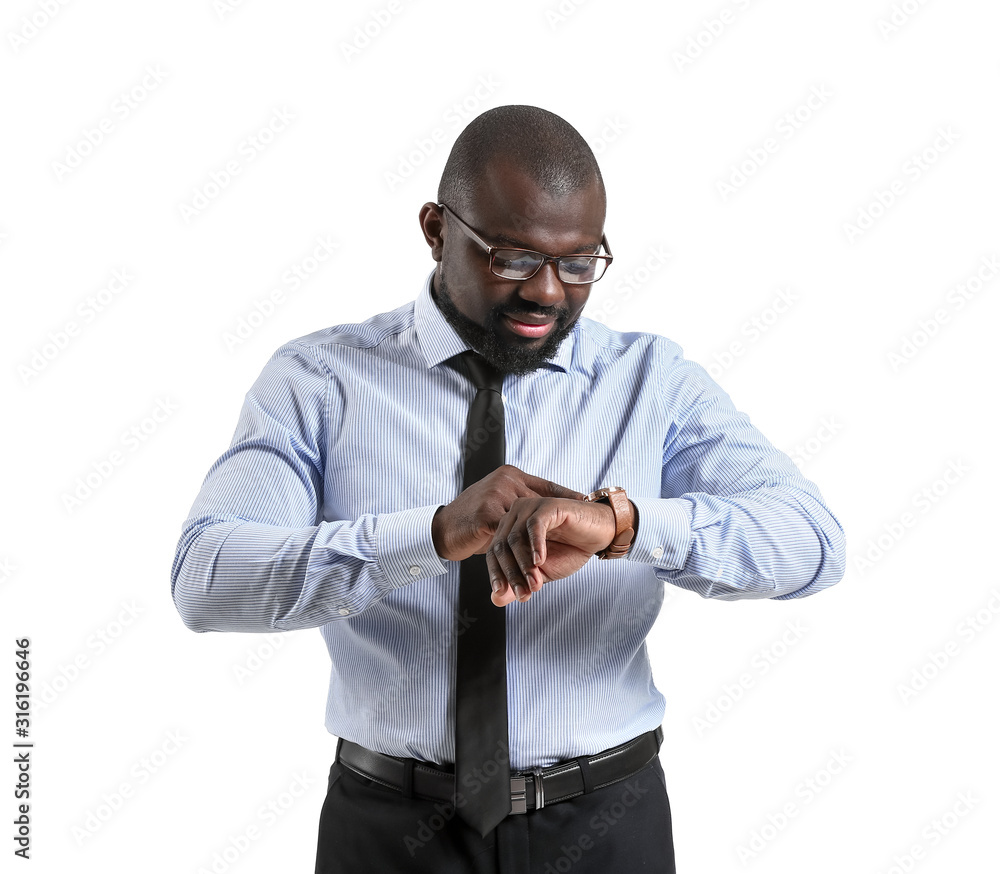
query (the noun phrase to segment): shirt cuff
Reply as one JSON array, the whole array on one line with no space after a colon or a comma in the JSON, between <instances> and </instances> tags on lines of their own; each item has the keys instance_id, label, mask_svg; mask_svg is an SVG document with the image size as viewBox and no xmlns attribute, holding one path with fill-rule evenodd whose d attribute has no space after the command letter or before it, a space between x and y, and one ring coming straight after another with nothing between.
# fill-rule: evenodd
<instances>
[{"instance_id":1,"label":"shirt cuff","mask_svg":"<svg viewBox=\"0 0 1000 874\"><path fill-rule=\"evenodd\" d=\"M435 504L414 509L380 514L377 518L375 530L376 560L389 584L394 588L399 588L420 579L445 574L448 569L436 552L431 535L431 520L441 504Z\"/></svg>"},{"instance_id":2,"label":"shirt cuff","mask_svg":"<svg viewBox=\"0 0 1000 874\"><path fill-rule=\"evenodd\" d=\"M681 570L687 561L693 539L691 524L691 503L684 499L630 498L638 513L638 531L626 558L667 570Z\"/></svg>"}]
</instances>

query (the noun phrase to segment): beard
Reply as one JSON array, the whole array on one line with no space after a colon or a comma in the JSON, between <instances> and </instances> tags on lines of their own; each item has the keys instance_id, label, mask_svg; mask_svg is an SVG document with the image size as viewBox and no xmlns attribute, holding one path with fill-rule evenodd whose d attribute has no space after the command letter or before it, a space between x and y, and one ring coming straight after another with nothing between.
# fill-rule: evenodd
<instances>
[{"instance_id":1,"label":"beard","mask_svg":"<svg viewBox=\"0 0 1000 874\"><path fill-rule=\"evenodd\" d=\"M562 341L572 332L578 318L571 318L566 307L539 307L523 301L495 305L488 313L482 326L461 312L453 301L442 270L438 277L438 288L433 297L442 313L461 339L482 356L490 364L502 373L520 376L538 369L553 357ZM508 315L516 318L517 314L530 314L554 318L554 326L539 346L530 347L502 338L498 331L501 316Z\"/></svg>"}]
</instances>

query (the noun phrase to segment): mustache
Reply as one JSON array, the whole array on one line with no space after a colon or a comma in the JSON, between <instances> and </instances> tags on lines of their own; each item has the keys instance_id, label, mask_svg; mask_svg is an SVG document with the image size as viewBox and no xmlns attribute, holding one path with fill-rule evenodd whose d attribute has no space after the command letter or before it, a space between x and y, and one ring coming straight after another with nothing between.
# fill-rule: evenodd
<instances>
[{"instance_id":1,"label":"mustache","mask_svg":"<svg viewBox=\"0 0 1000 874\"><path fill-rule=\"evenodd\" d=\"M519 315L529 315L550 318L559 321L568 315L568 308L564 307L544 307L521 304L513 305L500 305L494 308L494 316L498 317L502 315L514 316Z\"/></svg>"}]
</instances>

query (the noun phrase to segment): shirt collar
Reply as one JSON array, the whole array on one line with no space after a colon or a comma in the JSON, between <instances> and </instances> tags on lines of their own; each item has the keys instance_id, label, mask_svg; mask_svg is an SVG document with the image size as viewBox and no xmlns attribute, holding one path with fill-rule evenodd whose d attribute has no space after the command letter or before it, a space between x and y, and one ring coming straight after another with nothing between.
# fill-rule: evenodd
<instances>
[{"instance_id":1,"label":"shirt collar","mask_svg":"<svg viewBox=\"0 0 1000 874\"><path fill-rule=\"evenodd\" d=\"M432 280L435 271L430 272L414 304L414 328L419 346L429 369L470 348L466 342L460 338L431 297ZM564 371L569 371L573 348L579 326L578 322L570 335L561 343L552 359L546 363Z\"/></svg>"}]
</instances>

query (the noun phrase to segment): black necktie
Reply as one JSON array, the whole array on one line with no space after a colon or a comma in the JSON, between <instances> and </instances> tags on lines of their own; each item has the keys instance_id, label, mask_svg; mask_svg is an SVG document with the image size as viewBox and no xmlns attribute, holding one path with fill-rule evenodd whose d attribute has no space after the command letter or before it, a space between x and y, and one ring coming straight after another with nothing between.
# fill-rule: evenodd
<instances>
[{"instance_id":1,"label":"black necktie","mask_svg":"<svg viewBox=\"0 0 1000 874\"><path fill-rule=\"evenodd\" d=\"M507 710L505 609L493 605L485 556L478 553L462 561L460 569L459 615L463 617L463 629L457 636L456 707L456 792L461 794L466 803L457 809L460 816L484 837L511 811ZM505 463L504 410L501 392L503 376L479 355L470 351L458 356L460 370L464 370L477 389L468 415L464 457L463 491Z\"/></svg>"}]
</instances>

